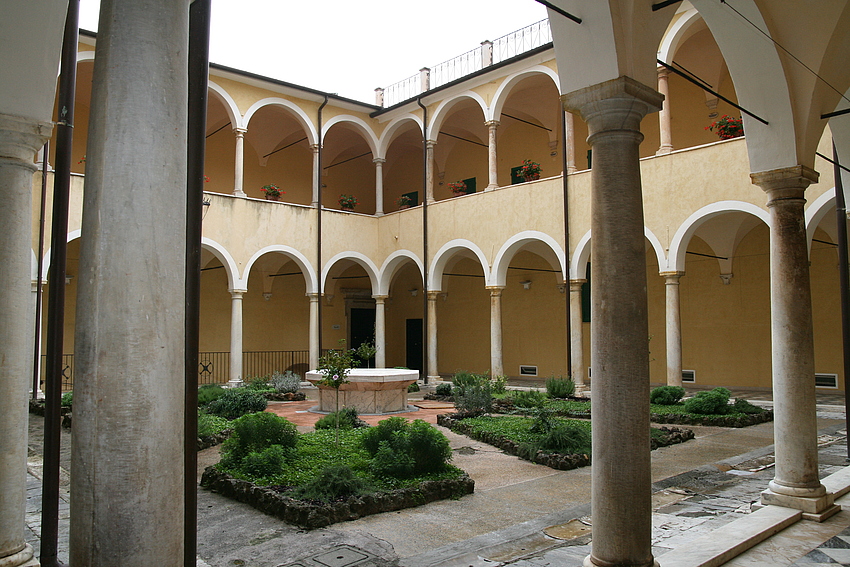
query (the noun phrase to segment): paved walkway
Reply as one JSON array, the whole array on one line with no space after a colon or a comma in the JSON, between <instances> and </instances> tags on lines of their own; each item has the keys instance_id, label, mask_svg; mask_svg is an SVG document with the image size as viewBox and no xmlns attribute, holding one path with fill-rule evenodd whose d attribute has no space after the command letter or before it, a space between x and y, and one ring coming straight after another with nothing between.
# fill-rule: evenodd
<instances>
[{"instance_id":1,"label":"paved walkway","mask_svg":"<svg viewBox=\"0 0 850 567\"><path fill-rule=\"evenodd\" d=\"M374 516L306 532L260 513L250 507L199 488L198 565L270 567L471 567L509 565L513 567L578 566L589 551L589 507L590 468L556 471L508 456L483 443L443 430L450 439L455 464L468 471L476 483L476 494L398 512ZM663 567L663 553L745 514L772 477L772 423L741 429L693 426L697 439L680 445L660 449L652 453L654 553ZM823 524L802 521L732 561L728 566L841 564L850 536L841 534L850 527L850 512L842 512ZM844 467L847 451L842 408L819 395L820 467L824 476ZM27 523L30 543L37 549L40 520L40 460L42 419L31 415L31 444ZM304 431L319 415L306 412L313 402L271 404L269 409L294 421ZM436 414L449 410L413 400L424 408L400 416L434 422ZM60 525L60 560L67 561L67 491L63 490L62 519ZM199 471L218 460L217 447L199 453ZM71 434L63 430L62 466L68 469ZM757 400L765 392L756 392L747 397ZM63 489L68 487L68 477L63 474Z\"/></svg>"}]
</instances>

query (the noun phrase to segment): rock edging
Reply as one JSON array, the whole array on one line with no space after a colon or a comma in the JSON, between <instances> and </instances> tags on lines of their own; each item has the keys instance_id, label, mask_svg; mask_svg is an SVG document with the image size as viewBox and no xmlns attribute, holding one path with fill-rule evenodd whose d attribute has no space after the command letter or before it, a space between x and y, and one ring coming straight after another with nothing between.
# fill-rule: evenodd
<instances>
[{"instance_id":1,"label":"rock edging","mask_svg":"<svg viewBox=\"0 0 850 567\"><path fill-rule=\"evenodd\" d=\"M692 414L675 414L677 413L666 414L650 413L650 421L653 423L659 423L687 425L713 426L726 427L741 428L763 423L773 421L774 415L772 410L765 410L764 412L749 414L739 414L720 416L700 416Z\"/></svg>"},{"instance_id":2,"label":"rock edging","mask_svg":"<svg viewBox=\"0 0 850 567\"><path fill-rule=\"evenodd\" d=\"M313 529L374 514L414 507L440 500L471 494L474 490L474 482L466 473L457 479L421 482L419 486L358 496L352 496L339 501L328 503L293 499L278 492L272 488L237 479L211 466L205 469L200 486L222 495L250 505L267 514L303 528Z\"/></svg>"}]
</instances>

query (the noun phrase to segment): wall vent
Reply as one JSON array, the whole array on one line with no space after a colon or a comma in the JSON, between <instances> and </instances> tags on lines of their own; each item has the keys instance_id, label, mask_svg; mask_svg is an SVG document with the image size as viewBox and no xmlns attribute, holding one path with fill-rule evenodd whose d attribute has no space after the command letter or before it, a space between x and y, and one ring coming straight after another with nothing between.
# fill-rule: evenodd
<instances>
[{"instance_id":1,"label":"wall vent","mask_svg":"<svg viewBox=\"0 0 850 567\"><path fill-rule=\"evenodd\" d=\"M815 373L815 383L816 387L821 388L825 388L838 389L838 374L819 374Z\"/></svg>"},{"instance_id":2,"label":"wall vent","mask_svg":"<svg viewBox=\"0 0 850 567\"><path fill-rule=\"evenodd\" d=\"M682 370L682 383L695 383L695 370Z\"/></svg>"},{"instance_id":3,"label":"wall vent","mask_svg":"<svg viewBox=\"0 0 850 567\"><path fill-rule=\"evenodd\" d=\"M519 365L519 372L520 376L538 376L538 367L531 365Z\"/></svg>"}]
</instances>

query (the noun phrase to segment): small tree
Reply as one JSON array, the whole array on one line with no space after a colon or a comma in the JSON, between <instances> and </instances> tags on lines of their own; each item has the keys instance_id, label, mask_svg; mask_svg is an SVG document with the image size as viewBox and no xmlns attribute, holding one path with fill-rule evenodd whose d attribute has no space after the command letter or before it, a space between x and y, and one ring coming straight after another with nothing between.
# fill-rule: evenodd
<instances>
[{"instance_id":1,"label":"small tree","mask_svg":"<svg viewBox=\"0 0 850 567\"><path fill-rule=\"evenodd\" d=\"M345 349L345 338L339 341L340 348L336 350L330 350L320 358L318 370L322 373L323 377L317 384L331 387L336 390L336 410L335 439L337 446L339 443L339 388L344 384L350 382L347 378L351 369L359 366L362 360L367 360L374 355L374 347L368 343L363 343L356 349Z\"/></svg>"}]
</instances>

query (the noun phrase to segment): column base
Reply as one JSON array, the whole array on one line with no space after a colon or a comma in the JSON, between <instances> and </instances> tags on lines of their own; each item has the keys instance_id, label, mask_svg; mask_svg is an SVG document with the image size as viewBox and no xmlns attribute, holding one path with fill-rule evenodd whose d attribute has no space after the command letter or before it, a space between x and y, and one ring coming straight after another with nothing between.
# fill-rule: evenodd
<instances>
[{"instance_id":1,"label":"column base","mask_svg":"<svg viewBox=\"0 0 850 567\"><path fill-rule=\"evenodd\" d=\"M226 385L225 387L229 388L233 388L240 387L244 385L244 382L240 379L237 379L233 380L229 380Z\"/></svg>"},{"instance_id":2,"label":"column base","mask_svg":"<svg viewBox=\"0 0 850 567\"><path fill-rule=\"evenodd\" d=\"M611 564L606 563L602 564L598 564L593 561L592 554L585 557L583 563L583 567L611 567ZM660 566L657 560L653 558L652 562L646 565L645 567L660 567Z\"/></svg>"},{"instance_id":3,"label":"column base","mask_svg":"<svg viewBox=\"0 0 850 567\"><path fill-rule=\"evenodd\" d=\"M25 544L24 549L12 555L0 558L0 567L39 567L40 563L34 556L34 550L29 544Z\"/></svg>"},{"instance_id":4,"label":"column base","mask_svg":"<svg viewBox=\"0 0 850 567\"><path fill-rule=\"evenodd\" d=\"M441 376L437 375L431 375L427 376L428 383L431 385L441 383L443 382Z\"/></svg>"},{"instance_id":5,"label":"column base","mask_svg":"<svg viewBox=\"0 0 850 567\"><path fill-rule=\"evenodd\" d=\"M500 187L496 184L492 184L494 185L488 185L485 189L485 191L491 191L499 188Z\"/></svg>"},{"instance_id":6,"label":"column base","mask_svg":"<svg viewBox=\"0 0 850 567\"><path fill-rule=\"evenodd\" d=\"M761 492L761 504L778 506L801 510L803 513L803 518L812 521L822 522L840 511L841 507L834 504L834 495L830 493L815 497L795 496L777 493L769 488Z\"/></svg>"},{"instance_id":7,"label":"column base","mask_svg":"<svg viewBox=\"0 0 850 567\"><path fill-rule=\"evenodd\" d=\"M236 197L245 198L247 198L247 194L242 191L234 191L233 195Z\"/></svg>"},{"instance_id":8,"label":"column base","mask_svg":"<svg viewBox=\"0 0 850 567\"><path fill-rule=\"evenodd\" d=\"M574 395L578 397L589 397L590 387L586 384L575 384Z\"/></svg>"}]
</instances>

